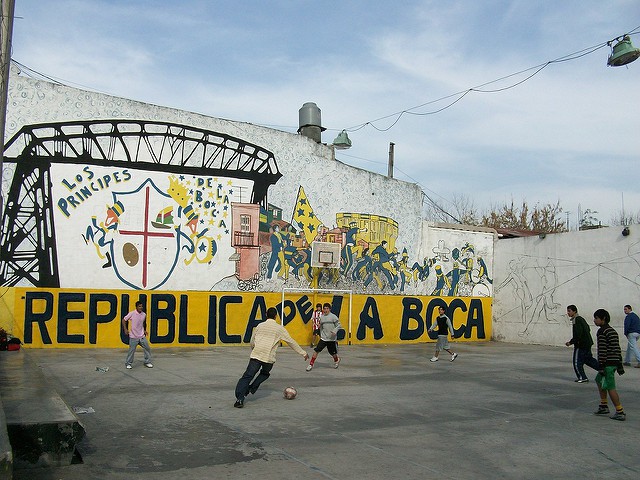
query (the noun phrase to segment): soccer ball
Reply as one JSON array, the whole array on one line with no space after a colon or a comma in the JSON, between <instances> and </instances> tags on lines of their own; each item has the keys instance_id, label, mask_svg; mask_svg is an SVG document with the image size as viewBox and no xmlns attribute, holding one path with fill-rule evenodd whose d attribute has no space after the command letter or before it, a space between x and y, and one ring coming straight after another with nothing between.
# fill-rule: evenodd
<instances>
[{"instance_id":1,"label":"soccer ball","mask_svg":"<svg viewBox=\"0 0 640 480\"><path fill-rule=\"evenodd\" d=\"M293 387L288 387L284 389L283 396L286 399L291 400L296 398L297 394L297 390Z\"/></svg>"}]
</instances>

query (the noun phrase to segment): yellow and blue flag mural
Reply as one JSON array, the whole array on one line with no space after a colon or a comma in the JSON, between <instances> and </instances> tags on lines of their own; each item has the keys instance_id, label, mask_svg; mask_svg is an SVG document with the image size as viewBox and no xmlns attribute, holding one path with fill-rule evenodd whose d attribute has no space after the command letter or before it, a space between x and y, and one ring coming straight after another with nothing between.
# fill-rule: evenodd
<instances>
[{"instance_id":1,"label":"yellow and blue flag mural","mask_svg":"<svg viewBox=\"0 0 640 480\"><path fill-rule=\"evenodd\" d=\"M302 186L300 186L299 189L291 223L295 224L304 235L308 244L311 244L315 238L317 234L318 227L323 224L315 215Z\"/></svg>"}]
</instances>

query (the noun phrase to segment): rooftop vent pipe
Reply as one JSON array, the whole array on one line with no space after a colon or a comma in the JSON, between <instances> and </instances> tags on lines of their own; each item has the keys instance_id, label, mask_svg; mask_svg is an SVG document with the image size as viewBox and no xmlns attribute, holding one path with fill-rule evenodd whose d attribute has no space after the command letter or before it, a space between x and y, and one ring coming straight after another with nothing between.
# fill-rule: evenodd
<instances>
[{"instance_id":1,"label":"rooftop vent pipe","mask_svg":"<svg viewBox=\"0 0 640 480\"><path fill-rule=\"evenodd\" d=\"M321 143L321 132L327 129L321 126L321 110L314 102L306 102L299 110L299 127L297 131L300 134L313 140L317 143Z\"/></svg>"}]
</instances>

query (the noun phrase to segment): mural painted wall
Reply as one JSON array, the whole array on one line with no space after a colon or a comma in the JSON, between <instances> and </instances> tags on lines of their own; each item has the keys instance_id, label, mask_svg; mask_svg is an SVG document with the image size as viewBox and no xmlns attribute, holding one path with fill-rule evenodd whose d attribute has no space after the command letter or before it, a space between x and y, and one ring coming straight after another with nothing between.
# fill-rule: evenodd
<instances>
[{"instance_id":1,"label":"mural painted wall","mask_svg":"<svg viewBox=\"0 0 640 480\"><path fill-rule=\"evenodd\" d=\"M0 239L0 285L9 288L138 290L145 293L158 291L277 292L287 289L349 290L356 294L456 297L490 297L492 293L492 237L484 232L464 232L428 226L421 220L422 194L418 186L344 165L333 159L331 149L305 137L240 122L234 122L65 87L22 77L11 71L2 188L4 210ZM340 257L337 269L313 267L311 246L315 240L339 245Z\"/></svg>"},{"instance_id":2,"label":"mural painted wall","mask_svg":"<svg viewBox=\"0 0 640 480\"><path fill-rule=\"evenodd\" d=\"M493 296L493 281L492 277L494 253L494 245L497 239L496 231L488 228L446 224L426 224L422 231L421 252L423 259L421 263L417 263L412 266L418 273L418 278L424 279L426 292L431 295L489 297Z\"/></svg>"},{"instance_id":3,"label":"mural painted wall","mask_svg":"<svg viewBox=\"0 0 640 480\"><path fill-rule=\"evenodd\" d=\"M623 305L630 304L639 310L640 284L640 226L629 226L630 235L622 236L622 227L613 227L577 232L549 235L544 238L532 237L502 240L496 243L495 254L494 305L493 309L494 319L493 334L495 339L512 342L557 345L562 345L571 338L571 326L566 314L566 305L575 304L579 312L591 326L594 338L597 330L593 323L593 312L599 308L608 310L612 318L611 323L620 335L622 348L627 348L622 328L624 318Z\"/></svg>"}]
</instances>

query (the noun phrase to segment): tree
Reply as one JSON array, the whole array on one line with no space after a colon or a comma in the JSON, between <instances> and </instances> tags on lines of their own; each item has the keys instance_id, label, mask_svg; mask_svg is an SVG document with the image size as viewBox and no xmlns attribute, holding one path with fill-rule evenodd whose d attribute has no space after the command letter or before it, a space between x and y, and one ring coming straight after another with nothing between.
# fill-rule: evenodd
<instances>
[{"instance_id":1,"label":"tree","mask_svg":"<svg viewBox=\"0 0 640 480\"><path fill-rule=\"evenodd\" d=\"M601 225L601 223L595 215L599 212L590 209L586 209L582 215L579 224L579 230L592 228L597 227Z\"/></svg>"},{"instance_id":2,"label":"tree","mask_svg":"<svg viewBox=\"0 0 640 480\"><path fill-rule=\"evenodd\" d=\"M467 225L484 226L494 228L508 228L519 230L552 233L567 231L566 221L560 217L563 210L558 200L554 205L550 203L541 205L537 203L532 209L524 199L519 207L511 200L511 204L494 205L480 216L472 198L460 193L454 195L448 211L426 194L427 203L425 209L425 219L432 221L450 223L459 223ZM590 214L598 212L587 210Z\"/></svg>"},{"instance_id":3,"label":"tree","mask_svg":"<svg viewBox=\"0 0 640 480\"><path fill-rule=\"evenodd\" d=\"M524 199L520 207L516 206L513 199L510 204L504 204L500 206L494 205L487 213L483 214L481 221L481 225L494 228L509 228L513 229L549 233L555 233L562 232L567 230L565 221L559 217L563 210L558 200L555 204L537 204L531 209Z\"/></svg>"},{"instance_id":4,"label":"tree","mask_svg":"<svg viewBox=\"0 0 640 480\"><path fill-rule=\"evenodd\" d=\"M621 210L617 210L612 216L610 220L610 225L624 226L634 224L640 224L640 210L635 213L625 212Z\"/></svg>"},{"instance_id":5,"label":"tree","mask_svg":"<svg viewBox=\"0 0 640 480\"><path fill-rule=\"evenodd\" d=\"M469 197L463 194L454 194L452 200L449 202L451 206L448 210L442 207L430 197L425 194L427 200L427 204L425 208L425 218L430 221L449 223L459 223L467 225L479 225L478 212L473 200Z\"/></svg>"}]
</instances>

